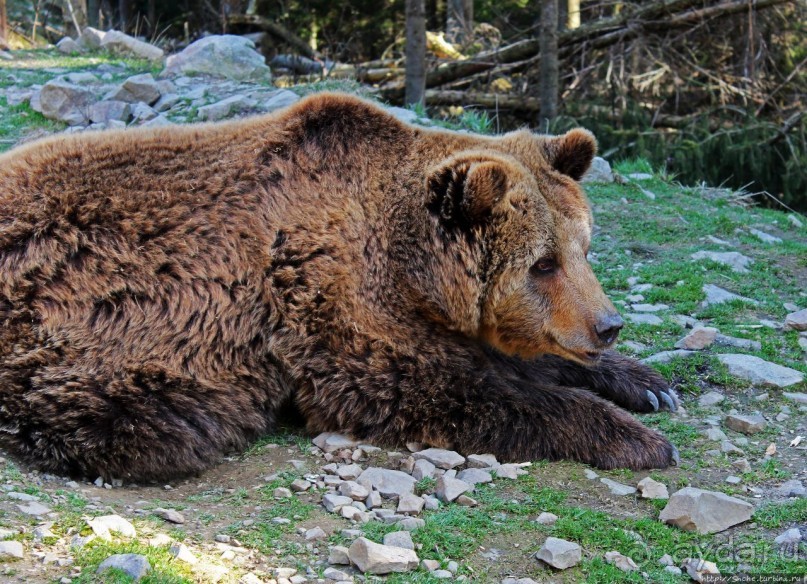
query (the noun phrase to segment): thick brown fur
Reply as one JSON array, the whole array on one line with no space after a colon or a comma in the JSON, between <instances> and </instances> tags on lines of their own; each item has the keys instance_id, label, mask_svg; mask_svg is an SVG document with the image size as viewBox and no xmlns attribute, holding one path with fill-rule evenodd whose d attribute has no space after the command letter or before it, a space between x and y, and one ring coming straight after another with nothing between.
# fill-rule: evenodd
<instances>
[{"instance_id":1,"label":"thick brown fur","mask_svg":"<svg viewBox=\"0 0 807 584\"><path fill-rule=\"evenodd\" d=\"M586 261L591 229L590 209L576 181L587 170L596 147L591 135L579 129L557 139L521 131L494 138L408 127L376 106L348 95L320 94L275 115L222 124L56 137L21 147L0 157L0 441L15 455L45 471L136 480L168 478L198 472L272 428L279 405L292 397L313 431L344 431L364 440L391 443L417 441L472 452L492 452L503 460L574 459L602 467L663 467L675 462L675 448L619 407L644 412L676 403L662 378L644 366L604 350L614 341L596 337L596 319L613 310Z\"/></svg>"}]
</instances>

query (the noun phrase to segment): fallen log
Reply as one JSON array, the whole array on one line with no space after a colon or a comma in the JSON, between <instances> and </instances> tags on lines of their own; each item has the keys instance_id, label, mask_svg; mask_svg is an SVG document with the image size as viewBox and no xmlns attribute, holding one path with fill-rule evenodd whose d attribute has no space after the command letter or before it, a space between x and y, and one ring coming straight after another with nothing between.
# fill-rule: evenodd
<instances>
[{"instance_id":1,"label":"fallen log","mask_svg":"<svg viewBox=\"0 0 807 584\"><path fill-rule=\"evenodd\" d=\"M263 30L281 40L294 48L307 58L314 59L319 59L320 57L305 41L283 26L262 16L253 14L234 14L227 17L227 23L231 25L251 25Z\"/></svg>"}]
</instances>

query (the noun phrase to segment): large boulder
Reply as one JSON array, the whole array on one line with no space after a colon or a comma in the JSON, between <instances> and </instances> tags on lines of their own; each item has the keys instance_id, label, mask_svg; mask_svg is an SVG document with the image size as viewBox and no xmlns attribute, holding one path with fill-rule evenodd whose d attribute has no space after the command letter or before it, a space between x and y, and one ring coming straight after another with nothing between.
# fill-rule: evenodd
<instances>
[{"instance_id":1,"label":"large boulder","mask_svg":"<svg viewBox=\"0 0 807 584\"><path fill-rule=\"evenodd\" d=\"M179 53L168 57L163 76L196 75L201 74L240 81L251 80L249 81L267 80L271 79L271 72L262 55L256 50L253 42L243 37L232 35L213 35L198 40Z\"/></svg>"},{"instance_id":2,"label":"large boulder","mask_svg":"<svg viewBox=\"0 0 807 584\"><path fill-rule=\"evenodd\" d=\"M161 61L165 55L163 50L150 44L137 39L119 31L112 30L105 33L102 38L100 47L118 53L132 56L153 61Z\"/></svg>"},{"instance_id":3,"label":"large boulder","mask_svg":"<svg viewBox=\"0 0 807 584\"><path fill-rule=\"evenodd\" d=\"M72 126L86 124L88 119L90 106L96 101L94 94L86 89L61 79L55 79L48 82L42 87L38 98L39 110L47 118L67 123Z\"/></svg>"},{"instance_id":4,"label":"large boulder","mask_svg":"<svg viewBox=\"0 0 807 584\"><path fill-rule=\"evenodd\" d=\"M418 557L413 550L387 545L378 544L360 536L350 547L348 551L349 559L361 572L380 575L396 572L406 572L416 569L419 563Z\"/></svg>"},{"instance_id":5,"label":"large boulder","mask_svg":"<svg viewBox=\"0 0 807 584\"><path fill-rule=\"evenodd\" d=\"M722 493L687 487L674 493L666 506L662 511L659 518L663 522L674 525L686 531L694 531L700 534L705 534L719 532L750 519L755 508L749 503Z\"/></svg>"}]
</instances>

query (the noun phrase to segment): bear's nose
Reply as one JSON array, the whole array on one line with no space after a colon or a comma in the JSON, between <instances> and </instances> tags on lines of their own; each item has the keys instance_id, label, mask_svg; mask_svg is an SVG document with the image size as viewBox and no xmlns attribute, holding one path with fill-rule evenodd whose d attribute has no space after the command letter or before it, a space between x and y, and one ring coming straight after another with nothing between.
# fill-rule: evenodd
<instances>
[{"instance_id":1,"label":"bear's nose","mask_svg":"<svg viewBox=\"0 0 807 584\"><path fill-rule=\"evenodd\" d=\"M604 345L610 345L615 341L621 329L624 325L624 322L618 313L608 313L602 316L601 316L595 326L595 330L600 341Z\"/></svg>"}]
</instances>

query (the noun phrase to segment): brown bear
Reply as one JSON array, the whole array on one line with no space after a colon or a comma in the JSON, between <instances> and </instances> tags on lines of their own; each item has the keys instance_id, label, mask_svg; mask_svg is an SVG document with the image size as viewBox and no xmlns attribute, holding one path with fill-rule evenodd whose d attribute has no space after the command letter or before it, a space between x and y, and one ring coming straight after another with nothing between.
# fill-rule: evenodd
<instances>
[{"instance_id":1,"label":"brown bear","mask_svg":"<svg viewBox=\"0 0 807 584\"><path fill-rule=\"evenodd\" d=\"M676 397L657 372L608 350L623 324L586 262L593 219L579 183L597 148L591 134L579 129L555 138L523 131L489 137L407 126L376 105L351 96L321 93L277 114L218 124L60 136L20 147L0 157L0 441L13 454L44 471L135 480L164 479L197 472L272 429L280 405L293 399L311 431L341 431L370 442L397 444L409 441L495 455L504 461L573 459L604 468L665 467L677 461L676 448L617 406L640 412L676 408Z\"/></svg>"}]
</instances>

